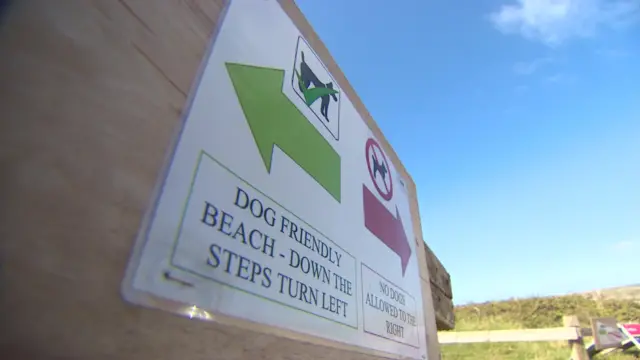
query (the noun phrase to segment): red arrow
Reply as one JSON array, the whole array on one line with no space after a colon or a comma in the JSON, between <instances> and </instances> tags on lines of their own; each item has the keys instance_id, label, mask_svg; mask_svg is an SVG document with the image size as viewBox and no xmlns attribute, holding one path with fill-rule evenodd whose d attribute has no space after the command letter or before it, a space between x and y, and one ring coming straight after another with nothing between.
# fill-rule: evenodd
<instances>
[{"instance_id":1,"label":"red arrow","mask_svg":"<svg viewBox=\"0 0 640 360\"><path fill-rule=\"evenodd\" d=\"M365 227L400 257L401 261L403 277L404 276L411 254L411 249L406 236L401 218L397 208L395 217L376 197L364 184L363 187L363 196Z\"/></svg>"}]
</instances>

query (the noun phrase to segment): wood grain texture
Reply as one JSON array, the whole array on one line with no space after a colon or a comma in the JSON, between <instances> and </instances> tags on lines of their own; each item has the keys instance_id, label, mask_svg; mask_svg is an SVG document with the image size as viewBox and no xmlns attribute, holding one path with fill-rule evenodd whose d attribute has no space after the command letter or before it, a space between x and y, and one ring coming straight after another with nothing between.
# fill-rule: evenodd
<instances>
[{"instance_id":1,"label":"wood grain texture","mask_svg":"<svg viewBox=\"0 0 640 360\"><path fill-rule=\"evenodd\" d=\"M431 250L428 246L425 246L426 257L428 269L429 279L431 283L441 290L441 291L448 299L453 299L453 296L450 275L446 269L437 257Z\"/></svg>"},{"instance_id":2,"label":"wood grain texture","mask_svg":"<svg viewBox=\"0 0 640 360\"><path fill-rule=\"evenodd\" d=\"M574 330L578 335L577 337L568 339L568 344L571 349L571 355L570 359L577 360L588 360L589 356L586 350L583 338L579 335L581 334L580 323L578 317L573 315L568 316L563 316L563 324L566 328Z\"/></svg>"},{"instance_id":3,"label":"wood grain texture","mask_svg":"<svg viewBox=\"0 0 640 360\"><path fill-rule=\"evenodd\" d=\"M452 300L439 288L432 282L430 284L423 280L423 286L427 286L427 284L431 285L432 296L435 310L437 330L452 330L455 326L454 306Z\"/></svg>"},{"instance_id":4,"label":"wood grain texture","mask_svg":"<svg viewBox=\"0 0 640 360\"><path fill-rule=\"evenodd\" d=\"M426 244L423 247L424 260L420 261L421 278L423 282L423 286L428 286L431 290L431 296L433 305L435 312L435 318L437 330L452 330L455 326L455 320L452 289L451 284L450 275L436 256Z\"/></svg>"},{"instance_id":5,"label":"wood grain texture","mask_svg":"<svg viewBox=\"0 0 640 360\"><path fill-rule=\"evenodd\" d=\"M219 323L193 321L168 313L125 304L119 293L120 283L142 218L149 204L173 137L181 122L182 111L222 9L222 0L15 0L2 16L0 32L0 102L3 112L0 128L0 274L0 358L5 359L333 359L371 359L375 357L279 337ZM415 233L421 235L415 186L344 76L292 1L282 0L282 4L338 80L410 184ZM433 310L426 313L431 360L439 355ZM433 309L430 286L423 287L425 310Z\"/></svg>"},{"instance_id":6,"label":"wood grain texture","mask_svg":"<svg viewBox=\"0 0 640 360\"><path fill-rule=\"evenodd\" d=\"M579 331L571 327L560 327L556 328L534 329L508 330L471 331L453 332L446 331L437 333L441 344L489 343L514 342L536 342L559 341L573 341L580 338Z\"/></svg>"}]
</instances>

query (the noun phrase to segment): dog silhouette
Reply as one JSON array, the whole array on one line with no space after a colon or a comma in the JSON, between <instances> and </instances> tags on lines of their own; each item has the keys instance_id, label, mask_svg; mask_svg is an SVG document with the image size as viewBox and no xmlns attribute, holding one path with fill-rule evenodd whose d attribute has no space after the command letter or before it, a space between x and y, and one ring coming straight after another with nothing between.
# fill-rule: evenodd
<instances>
[{"instance_id":1,"label":"dog silhouette","mask_svg":"<svg viewBox=\"0 0 640 360\"><path fill-rule=\"evenodd\" d=\"M303 51L301 51L301 57L302 61L300 67L300 76L301 80L299 84L300 91L305 92L312 85L317 88L326 88L333 89L333 83L331 82L325 84L321 81L305 61L305 55ZM328 111L331 98L337 102L338 100L336 94L326 94L320 98L321 100L320 111L328 123L330 121L328 117Z\"/></svg>"}]
</instances>

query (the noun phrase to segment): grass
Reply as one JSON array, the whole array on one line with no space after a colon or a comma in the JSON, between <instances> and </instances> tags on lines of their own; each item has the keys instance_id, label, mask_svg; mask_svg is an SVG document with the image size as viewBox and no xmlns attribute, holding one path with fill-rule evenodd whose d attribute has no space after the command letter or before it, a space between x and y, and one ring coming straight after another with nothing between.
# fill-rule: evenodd
<instances>
[{"instance_id":1,"label":"grass","mask_svg":"<svg viewBox=\"0 0 640 360\"><path fill-rule=\"evenodd\" d=\"M606 291L595 297L590 294L573 295L558 297L519 299L460 306L455 308L456 324L455 331L496 330L561 327L563 315L577 315L583 327L589 327L589 319L593 317L615 317L622 322L640 322L640 304L638 297L628 296L629 293L618 288L616 291L626 296L621 296ZM568 360L571 352L565 342L542 342L522 343L494 343L472 344L442 345L442 359L449 360L467 359L488 360L517 360L521 359L534 360ZM634 359L635 355L621 354L615 354L600 358L612 360L627 360ZM592 339L585 339L586 344Z\"/></svg>"}]
</instances>

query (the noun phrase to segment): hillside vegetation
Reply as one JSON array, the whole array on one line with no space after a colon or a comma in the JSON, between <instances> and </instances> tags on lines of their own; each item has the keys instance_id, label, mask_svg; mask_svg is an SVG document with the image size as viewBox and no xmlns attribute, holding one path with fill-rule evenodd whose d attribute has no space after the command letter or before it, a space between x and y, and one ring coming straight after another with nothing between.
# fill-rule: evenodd
<instances>
[{"instance_id":1,"label":"hillside vegetation","mask_svg":"<svg viewBox=\"0 0 640 360\"><path fill-rule=\"evenodd\" d=\"M622 322L640 322L640 297L628 296L629 292L617 287L616 292L626 294L617 298L606 290L595 293L557 297L518 299L496 302L459 306L455 308L456 324L455 331L496 330L561 327L564 315L577 315L583 327L589 327L589 319L593 317L615 317ZM443 345L441 350L445 360L469 359L488 360L534 359L539 360L568 360L570 352L565 342L538 342L534 343L498 343ZM613 354L602 358L613 360L634 359L634 355ZM592 339L586 339L587 344Z\"/></svg>"}]
</instances>

